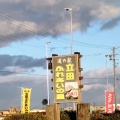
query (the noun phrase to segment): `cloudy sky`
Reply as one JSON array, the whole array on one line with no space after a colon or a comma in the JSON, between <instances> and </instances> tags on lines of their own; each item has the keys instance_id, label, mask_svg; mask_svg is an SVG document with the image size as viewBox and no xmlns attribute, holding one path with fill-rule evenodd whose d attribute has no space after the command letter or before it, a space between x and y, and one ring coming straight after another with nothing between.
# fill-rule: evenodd
<instances>
[{"instance_id":1,"label":"cloudy sky","mask_svg":"<svg viewBox=\"0 0 120 120\"><path fill-rule=\"evenodd\" d=\"M0 0L0 109L9 109L10 106L21 106L21 92L20 88L25 87L32 88L31 105L32 108L38 108L43 107L42 103L41 103L43 99L47 98L46 83L46 63L45 59L46 55L46 42L50 41L51 43L47 45L48 50L47 51L49 57L53 54L63 55L67 55L71 53L70 42L71 38L70 27L70 15L72 15L72 29L73 43L72 41L73 52L80 52L83 56L81 59L81 66L83 69L82 74L84 78L82 82L84 86L83 91L83 102L90 102L93 106L93 104L100 105L104 105L104 97L108 74L108 86L111 91L113 88L113 61L109 61L109 57L104 56L113 54L113 47L115 47L116 58L117 86L117 91L120 90L119 86L120 82L119 83L120 75L119 70L120 54L120 42L119 38L120 24L120 1L118 0L113 1L113 0L70 0L33 0ZM65 8L72 8L72 12L63 10ZM54 92L50 90L51 99L51 103L53 102L52 97ZM120 99L120 95L118 94L116 99ZM50 87L53 85L50 81ZM106 64L107 66L107 73L106 70Z\"/></svg>"}]
</instances>

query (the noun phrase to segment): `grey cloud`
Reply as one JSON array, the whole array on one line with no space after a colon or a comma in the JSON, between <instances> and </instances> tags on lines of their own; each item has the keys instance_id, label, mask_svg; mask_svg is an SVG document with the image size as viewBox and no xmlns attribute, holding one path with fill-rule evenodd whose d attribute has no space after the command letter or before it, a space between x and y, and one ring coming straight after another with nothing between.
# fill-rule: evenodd
<instances>
[{"instance_id":1,"label":"grey cloud","mask_svg":"<svg viewBox=\"0 0 120 120\"><path fill-rule=\"evenodd\" d=\"M45 60L45 58L37 59L32 58L32 57L25 56L19 55L21 56L16 56L15 58L16 60L14 64L17 66L19 66L25 68L37 67L41 67L45 68L45 63L46 65Z\"/></svg>"},{"instance_id":2,"label":"grey cloud","mask_svg":"<svg viewBox=\"0 0 120 120\"><path fill-rule=\"evenodd\" d=\"M107 82L106 72L102 72L105 70L103 69L98 69L100 70L89 71L84 73L83 76L84 80L83 78L82 84L85 85L85 89L84 87L82 91L84 93L82 93L83 95L83 101L86 102L90 102L92 106L93 105L105 105L105 93ZM114 81L113 70L112 68L108 68L108 88L109 90L113 90L114 85ZM118 80L116 81L117 85L117 98L120 98L119 92L120 88L119 86L120 84L120 80L119 82L120 75L118 71L116 76ZM120 68L116 69L119 71Z\"/></svg>"},{"instance_id":3,"label":"grey cloud","mask_svg":"<svg viewBox=\"0 0 120 120\"><path fill-rule=\"evenodd\" d=\"M14 65L13 64L12 57L9 55L0 55L0 60L1 60L0 64L0 68L1 70L8 66Z\"/></svg>"},{"instance_id":4,"label":"grey cloud","mask_svg":"<svg viewBox=\"0 0 120 120\"><path fill-rule=\"evenodd\" d=\"M1 93L0 100L0 109L9 109L10 106L20 106L21 102L21 98L20 87L25 87L32 88L31 101L31 109L36 108L43 108L42 101L43 99L47 98L47 92L46 76L40 77L42 76L14 76L14 75L12 76L0 77L0 95ZM84 73L84 78L96 78L96 80L94 79L83 79L82 84L84 85L88 85L91 89L86 90L82 90L83 99L83 103L89 103L92 105L96 104L97 105L104 105L105 93L105 89L107 88L103 87L106 85L106 78L104 79L100 79L101 76L105 77L105 74L102 72L96 76L96 74L95 74L91 76L90 72L90 70L88 75L88 73ZM51 105L53 102L53 92L49 87L50 93L50 97ZM118 80L117 83L117 93L120 91L120 86L119 88L120 83ZM113 86L113 79L109 79L109 85L110 83L112 88ZM109 78L112 77L111 72L111 68L109 73L109 69L108 68ZM51 88L53 85L53 83L49 81ZM120 78L120 74L118 72L117 77L118 78ZM102 71L103 69L101 70L95 70L98 71ZM116 95L118 95L118 98L120 98L119 94ZM96 71L91 71L92 73ZM95 86L93 87L90 86ZM85 84L84 82L85 80Z\"/></svg>"},{"instance_id":5,"label":"grey cloud","mask_svg":"<svg viewBox=\"0 0 120 120\"><path fill-rule=\"evenodd\" d=\"M9 71L8 67L14 67L12 68L18 67L20 67L26 69L30 68L28 69L33 69L35 67L40 67L44 69L46 68L46 65L45 58L37 59L39 58L34 58L27 56L21 55L15 56L17 55L12 56L8 55L0 55L0 61L1 59L0 66L0 75L8 75L12 74L17 70L13 71Z\"/></svg>"},{"instance_id":6,"label":"grey cloud","mask_svg":"<svg viewBox=\"0 0 120 120\"><path fill-rule=\"evenodd\" d=\"M82 94L83 96L83 102L86 103L90 103L91 105L95 105L93 104L98 105L105 105L104 98L105 100L105 95L104 97L105 93L105 89L101 88L97 88L99 89L92 89L86 92L84 90Z\"/></svg>"},{"instance_id":7,"label":"grey cloud","mask_svg":"<svg viewBox=\"0 0 120 120\"><path fill-rule=\"evenodd\" d=\"M120 1L118 0L112 1L114 0L105 0L103 1L107 4L109 1L109 4L116 6L120 6Z\"/></svg>"},{"instance_id":8,"label":"grey cloud","mask_svg":"<svg viewBox=\"0 0 120 120\"><path fill-rule=\"evenodd\" d=\"M45 81L40 83L40 82L36 84L34 81L35 80L27 82L27 78L25 81L21 81L9 83L4 83L0 84L0 89L1 93L0 100L1 98L0 105L0 109L9 109L10 106L20 106L21 104L21 94L20 87L25 87L32 88L31 99L31 109L39 108L43 108L42 101L43 99L47 98L47 94L46 83ZM82 96L83 94L83 100L81 100L85 103L91 103L93 105L94 101L96 104L96 105L100 104L104 105L104 90L103 88L100 88L96 89L92 89L88 91L83 91ZM53 104L53 92L50 88L50 103ZM98 100L98 95L100 96ZM72 107L72 104L71 105Z\"/></svg>"},{"instance_id":9,"label":"grey cloud","mask_svg":"<svg viewBox=\"0 0 120 120\"><path fill-rule=\"evenodd\" d=\"M64 34L68 33L70 29L70 17L69 12L65 11L64 8L66 7L70 7L74 10L72 11L73 21L73 31L80 30L84 32L93 24L97 21L100 21L102 15L102 21L103 21L110 18L110 17L114 17L118 14L120 10L118 4L120 4L119 0L112 2L114 1L98 0L92 0L88 4L88 0L76 1L71 1L65 0L67 1L57 0L58 1L52 0L54 1L48 0L47 1L41 0L24 0L26 1L20 0L15 1L13 0L4 0L0 1L0 24L2 27L0 30L2 34L0 35L1 43L1 47L9 44L17 40L25 40L29 38L30 37L41 36L45 37L43 36L51 37L49 36L55 37L59 37ZM107 11L109 14L109 18L106 13L105 15L106 11L101 7L107 7L113 9L114 13L109 12L109 10Z\"/></svg>"},{"instance_id":10,"label":"grey cloud","mask_svg":"<svg viewBox=\"0 0 120 120\"><path fill-rule=\"evenodd\" d=\"M15 74L14 70L12 73L12 71L8 71L2 70L4 71L0 71L0 76L3 76Z\"/></svg>"},{"instance_id":11,"label":"grey cloud","mask_svg":"<svg viewBox=\"0 0 120 120\"><path fill-rule=\"evenodd\" d=\"M106 73L105 69L106 71L106 68L102 69L94 70L91 71L85 72L83 74L83 80L82 82L84 86L85 84L85 89L84 87L83 91L87 91L95 89L94 90L97 88L98 89L103 89L105 90L107 86L107 80L108 80L108 85L109 90L113 90L114 84L114 75L113 70L112 68L108 68L107 73L108 71L108 79L107 78ZM117 82L116 80L117 84L117 88L119 89L118 87L120 82L119 81L120 76L119 72L118 72L117 72L116 76ZM120 68L118 68L117 71L119 71Z\"/></svg>"},{"instance_id":12,"label":"grey cloud","mask_svg":"<svg viewBox=\"0 0 120 120\"><path fill-rule=\"evenodd\" d=\"M120 16L115 18L114 18L103 24L101 28L100 29L100 30L104 30L113 28L119 25L120 21Z\"/></svg>"},{"instance_id":13,"label":"grey cloud","mask_svg":"<svg viewBox=\"0 0 120 120\"><path fill-rule=\"evenodd\" d=\"M105 86L107 83L107 78L108 80L108 84L113 85L114 83L114 73L113 68L107 68L107 77L106 74L106 68L101 68L101 69L86 71L88 72L84 72L84 68L82 73L83 79L82 83L85 85L89 85L93 88L95 88L94 85L96 85L97 87L97 84L99 88L100 86L99 85ZM118 72L120 69L120 68L119 66L116 70L116 78L118 83L120 83L120 73Z\"/></svg>"},{"instance_id":14,"label":"grey cloud","mask_svg":"<svg viewBox=\"0 0 120 120\"><path fill-rule=\"evenodd\" d=\"M33 81L28 81L30 82L26 81L31 78L30 77L29 77L24 81L19 81L21 80L17 81L4 83L0 84L0 92L1 90L0 95L1 93L0 100L1 98L0 105L1 106L0 109L4 110L2 109L9 109L9 107L14 106L18 107L19 106L20 108L21 104L21 92L20 87L23 87L32 88L31 101L31 108L38 108L42 107L41 101L43 100L41 99L47 98L46 85L44 81L40 82L37 82L37 84L35 83L35 79L33 79L32 77ZM40 81L40 79L38 80ZM42 92L43 91L45 92Z\"/></svg>"}]
</instances>

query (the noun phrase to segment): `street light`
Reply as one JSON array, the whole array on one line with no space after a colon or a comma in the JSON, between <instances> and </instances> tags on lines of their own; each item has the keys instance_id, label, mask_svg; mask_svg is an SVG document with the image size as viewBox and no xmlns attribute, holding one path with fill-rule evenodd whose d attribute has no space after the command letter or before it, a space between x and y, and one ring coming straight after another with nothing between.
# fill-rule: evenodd
<instances>
[{"instance_id":1,"label":"street light","mask_svg":"<svg viewBox=\"0 0 120 120\"><path fill-rule=\"evenodd\" d=\"M67 11L70 11L70 26L71 38L70 45L71 51L71 55L73 51L72 48L73 50L72 45L73 40L72 29L72 8L63 8Z\"/></svg>"},{"instance_id":2,"label":"street light","mask_svg":"<svg viewBox=\"0 0 120 120\"><path fill-rule=\"evenodd\" d=\"M48 104L49 106L49 86L48 73L48 60L46 60L46 65L47 73L46 77L47 79L47 94ZM48 44L52 42L46 42L46 59L48 56Z\"/></svg>"},{"instance_id":3,"label":"street light","mask_svg":"<svg viewBox=\"0 0 120 120\"><path fill-rule=\"evenodd\" d=\"M110 55L105 55L106 59L106 75L107 79L106 86L106 90L108 90L108 74L107 61L107 57Z\"/></svg>"},{"instance_id":4,"label":"street light","mask_svg":"<svg viewBox=\"0 0 120 120\"><path fill-rule=\"evenodd\" d=\"M72 43L73 41L72 28L72 8L63 8L67 11L70 11L70 30L71 36L70 43L71 53L72 55L73 49ZM73 103L73 108L75 111L75 103Z\"/></svg>"}]
</instances>

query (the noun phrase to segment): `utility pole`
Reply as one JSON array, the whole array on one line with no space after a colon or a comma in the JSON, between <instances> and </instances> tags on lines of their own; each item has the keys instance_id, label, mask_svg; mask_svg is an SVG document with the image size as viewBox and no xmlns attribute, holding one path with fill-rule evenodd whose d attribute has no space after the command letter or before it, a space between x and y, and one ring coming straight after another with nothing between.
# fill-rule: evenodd
<instances>
[{"instance_id":1,"label":"utility pole","mask_svg":"<svg viewBox=\"0 0 120 120\"><path fill-rule=\"evenodd\" d=\"M112 51L113 49L113 53L114 54L110 55L109 54L110 60L113 60L113 64L114 76L114 91L115 105L115 111L117 108L117 98L116 85L116 51L114 51L118 48L114 47L113 47Z\"/></svg>"},{"instance_id":2,"label":"utility pole","mask_svg":"<svg viewBox=\"0 0 120 120\"><path fill-rule=\"evenodd\" d=\"M117 48L113 47L113 60L114 72L114 91L115 103L115 111L117 108L117 99L116 86L116 61L115 56L116 58L115 49Z\"/></svg>"}]
</instances>

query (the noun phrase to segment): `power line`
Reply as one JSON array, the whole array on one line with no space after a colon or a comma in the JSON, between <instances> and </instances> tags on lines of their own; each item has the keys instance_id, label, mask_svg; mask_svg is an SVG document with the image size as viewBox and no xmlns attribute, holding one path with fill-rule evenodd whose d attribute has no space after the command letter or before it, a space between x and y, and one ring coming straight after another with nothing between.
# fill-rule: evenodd
<instances>
[{"instance_id":1,"label":"power line","mask_svg":"<svg viewBox=\"0 0 120 120\"><path fill-rule=\"evenodd\" d=\"M0 12L2 14L0 16L3 18L0 18L2 20L8 20L8 22L12 24L18 26L19 24L21 28L22 26L22 28L27 30L37 35L47 36L51 37L49 36L58 36L54 38L60 39L59 42L63 41L64 39L64 42L68 43L69 41L69 40L61 36L61 37L54 34L48 32L44 30L39 28L40 29L38 29L34 27L29 25L23 24L23 22L19 20L17 20L7 14ZM77 41L74 40L74 45L86 47L96 48L100 48L109 49L111 46L98 45L86 43L81 42ZM8 35L9 39L10 37L14 38L16 36L12 35L9 35L8 33L9 37ZM7 36L2 36L0 37L4 38ZM15 22L13 24L13 20L17 22Z\"/></svg>"},{"instance_id":2,"label":"power line","mask_svg":"<svg viewBox=\"0 0 120 120\"><path fill-rule=\"evenodd\" d=\"M12 17L7 14L0 12L1 13L0 16L3 18L0 18L2 20L8 20L8 22L16 26L21 25L19 26L25 29L38 35L41 35L43 36L46 35L44 36L49 35L54 36L54 34L50 33L39 28L39 29L36 28L32 26L24 24L23 21L21 21ZM12 22L15 21L14 23ZM41 33L43 34L40 34Z\"/></svg>"}]
</instances>

